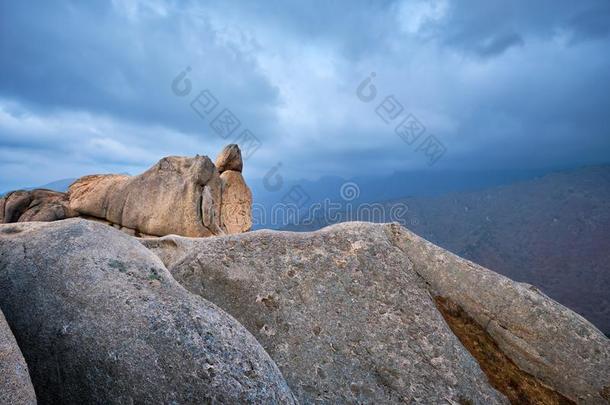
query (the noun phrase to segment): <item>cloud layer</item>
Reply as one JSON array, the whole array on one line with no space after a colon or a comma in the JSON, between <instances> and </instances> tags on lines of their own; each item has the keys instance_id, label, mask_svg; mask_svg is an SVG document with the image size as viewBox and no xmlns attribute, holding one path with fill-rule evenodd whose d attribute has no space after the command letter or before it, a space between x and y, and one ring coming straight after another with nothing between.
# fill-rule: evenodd
<instances>
[{"instance_id":1,"label":"cloud layer","mask_svg":"<svg viewBox=\"0 0 610 405\"><path fill-rule=\"evenodd\" d=\"M314 178L325 175L351 176L431 167L419 142L432 133L446 151L432 168L479 169L564 166L608 162L610 155L610 3L604 0L574 1L503 2L476 0L301 2L293 1L235 2L145 1L103 2L1 2L0 9L0 190L97 172L140 172L164 155L214 154L246 128L260 140L260 147L245 164L248 178L260 178L280 160L286 176ZM427 130L418 141L410 145L394 132L398 122L412 114ZM241 122L235 133L223 138L210 127L210 121L225 107ZM206 88L219 103L214 112L202 118L192 110L190 102ZM356 88L374 71L375 100L365 103L356 95ZM180 98L172 90L172 80L189 66L190 93ZM395 112L402 106L401 115L387 123L380 116L388 105L377 107L388 96L393 96Z\"/></svg>"}]
</instances>

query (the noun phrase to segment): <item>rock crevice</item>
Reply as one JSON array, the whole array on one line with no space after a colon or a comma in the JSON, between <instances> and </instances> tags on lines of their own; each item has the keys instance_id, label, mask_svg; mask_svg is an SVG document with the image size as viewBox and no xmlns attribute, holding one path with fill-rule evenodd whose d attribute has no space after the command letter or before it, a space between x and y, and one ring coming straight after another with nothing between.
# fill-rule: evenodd
<instances>
[{"instance_id":1,"label":"rock crevice","mask_svg":"<svg viewBox=\"0 0 610 405\"><path fill-rule=\"evenodd\" d=\"M431 243L398 225L386 225L387 232L394 245L398 247L412 260L414 269L427 283L432 294L443 297L458 306L486 332L501 350L517 367L557 393L574 402L581 403L606 404L601 391L610 379L610 343L607 337L584 318L546 296L530 285L516 282L457 256Z\"/></svg>"},{"instance_id":2,"label":"rock crevice","mask_svg":"<svg viewBox=\"0 0 610 405\"><path fill-rule=\"evenodd\" d=\"M501 351L492 337L459 306L450 300L440 296L435 296L436 304L448 325L464 346L477 361L487 376L492 386L504 394L512 403L525 405L530 404L573 405L575 402L558 393L545 385L533 376L520 369L506 354Z\"/></svg>"}]
</instances>

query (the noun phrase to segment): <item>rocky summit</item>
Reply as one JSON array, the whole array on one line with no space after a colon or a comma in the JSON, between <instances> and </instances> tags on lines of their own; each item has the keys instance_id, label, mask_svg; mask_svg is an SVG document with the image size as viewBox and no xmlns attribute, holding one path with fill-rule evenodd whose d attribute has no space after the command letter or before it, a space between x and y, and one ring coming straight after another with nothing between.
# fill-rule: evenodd
<instances>
[{"instance_id":1,"label":"rocky summit","mask_svg":"<svg viewBox=\"0 0 610 405\"><path fill-rule=\"evenodd\" d=\"M33 403L30 380L39 403L254 403L348 404L399 403L438 404L607 404L610 392L610 341L588 321L526 284L516 282L456 256L394 224L346 223L307 233L265 231L197 238L175 236L137 239L106 225L80 218L55 221L0 224L0 305L10 329L0 323L1 370L14 371L0 378L0 393L9 392L22 403Z\"/></svg>"},{"instance_id":2,"label":"rocky summit","mask_svg":"<svg viewBox=\"0 0 610 405\"><path fill-rule=\"evenodd\" d=\"M514 403L606 403L610 387L610 345L608 339L588 321L552 300L530 285L518 283L449 253L399 226L364 223L345 223L308 233L260 231L239 235L206 239L190 239L171 236L142 242L161 258L176 280L192 292L214 302L232 315L254 334L276 362L296 396L304 403L504 403L507 398Z\"/></svg>"},{"instance_id":3,"label":"rocky summit","mask_svg":"<svg viewBox=\"0 0 610 405\"><path fill-rule=\"evenodd\" d=\"M252 195L242 175L243 164L239 147L233 143L222 150L214 163L206 156L164 158L140 175L89 175L76 180L65 193L42 190L14 191L0 201L0 281L0 307L7 319L0 317L0 403L186 403L357 403L540 404L606 404L610 396L610 346L608 338L587 321L527 284L515 282L452 254L395 224L346 223L307 233L267 231L247 232L252 224Z\"/></svg>"},{"instance_id":4,"label":"rocky summit","mask_svg":"<svg viewBox=\"0 0 610 405\"><path fill-rule=\"evenodd\" d=\"M156 237L172 234L193 237L200 237L245 232L251 228L252 194L241 173L243 166L240 148L233 143L222 150L217 159L217 166L206 156L184 157L172 156L163 158L144 173L136 176L109 174L83 176L71 184L67 194L48 190L15 191L0 199L0 223L8 223L32 221L54 221L78 216L110 225L133 236Z\"/></svg>"}]
</instances>

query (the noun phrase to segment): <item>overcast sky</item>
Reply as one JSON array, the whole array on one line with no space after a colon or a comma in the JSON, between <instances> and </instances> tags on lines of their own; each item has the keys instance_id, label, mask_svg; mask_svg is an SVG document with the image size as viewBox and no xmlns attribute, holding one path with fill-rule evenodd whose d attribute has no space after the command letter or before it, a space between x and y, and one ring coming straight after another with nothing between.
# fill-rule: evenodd
<instances>
[{"instance_id":1,"label":"overcast sky","mask_svg":"<svg viewBox=\"0 0 610 405\"><path fill-rule=\"evenodd\" d=\"M251 155L244 166L247 179L260 178L279 161L286 176L314 179L323 175L348 176L430 168L437 169L537 168L610 162L610 0L577 0L289 1L199 2L179 1L0 1L0 190L42 184L54 180L94 173L123 172L138 174L165 155L216 155L220 148L248 131ZM218 133L209 125L226 107L240 123L232 134ZM426 129L404 140L394 132L399 123L414 118ZM432 139L445 152L433 165L425 147ZM375 76L358 97L356 88L373 72ZM194 99L199 110L216 108L200 115L190 106ZM188 67L186 81L175 78ZM216 100L203 106L208 94ZM255 151L252 135L261 145Z\"/></svg>"}]
</instances>

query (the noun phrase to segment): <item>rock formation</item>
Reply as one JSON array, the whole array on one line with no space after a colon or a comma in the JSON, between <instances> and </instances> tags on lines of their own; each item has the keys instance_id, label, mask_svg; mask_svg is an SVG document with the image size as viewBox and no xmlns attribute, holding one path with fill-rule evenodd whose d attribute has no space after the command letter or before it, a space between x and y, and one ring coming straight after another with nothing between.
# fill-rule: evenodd
<instances>
[{"instance_id":1,"label":"rock formation","mask_svg":"<svg viewBox=\"0 0 610 405\"><path fill-rule=\"evenodd\" d=\"M275 404L294 403L292 395L277 367L253 336L233 318L213 304L188 292L175 281L159 259L135 239L104 225L81 219L70 219L49 223L25 223L0 225L0 304L29 366L33 384L41 403L121 403L266 403Z\"/></svg>"},{"instance_id":2,"label":"rock formation","mask_svg":"<svg viewBox=\"0 0 610 405\"><path fill-rule=\"evenodd\" d=\"M252 227L252 217L251 213L252 205L252 195L241 173L243 165L240 149L236 144L230 144L221 151L216 161L216 166L219 170L222 183L222 195L221 222L226 233L231 234L246 232Z\"/></svg>"},{"instance_id":3,"label":"rock formation","mask_svg":"<svg viewBox=\"0 0 610 405\"><path fill-rule=\"evenodd\" d=\"M86 176L78 180L69 187L70 207L81 215L98 218L144 234L156 236L171 234L176 234L193 237L198 236L209 236L221 233L220 215L221 197L221 182L217 171L210 159L204 156L197 156L193 158L177 157L165 157L147 171L137 176L115 175L102 175Z\"/></svg>"},{"instance_id":4,"label":"rock formation","mask_svg":"<svg viewBox=\"0 0 610 405\"><path fill-rule=\"evenodd\" d=\"M216 160L215 164L220 174L228 170L235 171L241 173L243 168L243 162L240 149L237 144L229 144L220 152Z\"/></svg>"},{"instance_id":5,"label":"rock formation","mask_svg":"<svg viewBox=\"0 0 610 405\"><path fill-rule=\"evenodd\" d=\"M233 143L223 150L217 160L218 170L207 156L197 156L192 158L171 156L162 159L147 171L137 176L119 175L91 175L80 178L71 185L67 194L47 190L15 191L0 200L0 223L32 221L52 221L77 216L106 223L134 236L161 236L172 234L193 237L198 237L245 232L251 228L252 195L241 173L243 164L239 147Z\"/></svg>"},{"instance_id":6,"label":"rock formation","mask_svg":"<svg viewBox=\"0 0 610 405\"><path fill-rule=\"evenodd\" d=\"M20 350L1 310L0 312L0 404L8 404L31 405L36 404L36 396L29 375L27 366Z\"/></svg>"},{"instance_id":7,"label":"rock formation","mask_svg":"<svg viewBox=\"0 0 610 405\"><path fill-rule=\"evenodd\" d=\"M53 221L76 216L78 214L70 209L67 194L44 189L36 189L34 190L20 190L9 193L4 197L0 198L0 223L22 222L29 221Z\"/></svg>"},{"instance_id":8,"label":"rock formation","mask_svg":"<svg viewBox=\"0 0 610 405\"><path fill-rule=\"evenodd\" d=\"M77 218L50 223L36 222L0 225L0 306L28 365L33 386L41 403L306 403L575 404L606 404L610 398L610 341L589 322L526 284L518 283L451 254L395 224L345 223L308 233L265 231L205 238L189 238L172 235L154 239L135 239L99 223ZM9 373L25 369L9 332L0 318L0 357L6 352L4 342L9 341L9 362L0 362L10 372L0 375L0 388L22 390L28 402L27 374Z\"/></svg>"},{"instance_id":9,"label":"rock formation","mask_svg":"<svg viewBox=\"0 0 610 405\"><path fill-rule=\"evenodd\" d=\"M512 403L606 403L610 389L610 345L608 339L586 320L527 285L514 282L437 247L396 225L345 223L310 233L259 231L246 234L203 239L190 239L172 236L141 242L159 255L176 280L189 290L217 304L232 315L252 332L275 361L301 403L396 403L401 402L483 404L506 402L505 395Z\"/></svg>"},{"instance_id":10,"label":"rock formation","mask_svg":"<svg viewBox=\"0 0 610 405\"><path fill-rule=\"evenodd\" d=\"M450 253L401 227L392 225L391 230L395 243L410 259L414 270L429 283L432 294L452 303L476 322L498 346L500 350L522 370L532 375L545 385L577 403L605 403L610 400L610 340L587 320L551 299L529 284L518 283Z\"/></svg>"}]
</instances>

